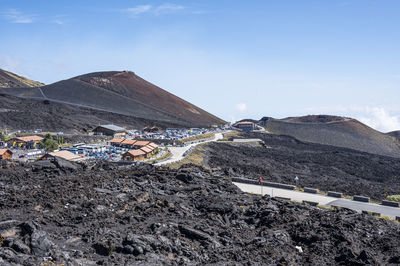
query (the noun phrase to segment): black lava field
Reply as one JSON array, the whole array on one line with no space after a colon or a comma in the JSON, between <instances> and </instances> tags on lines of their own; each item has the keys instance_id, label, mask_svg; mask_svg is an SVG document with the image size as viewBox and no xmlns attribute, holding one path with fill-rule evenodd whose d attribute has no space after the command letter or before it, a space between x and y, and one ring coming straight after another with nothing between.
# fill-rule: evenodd
<instances>
[{"instance_id":1,"label":"black lava field","mask_svg":"<svg viewBox=\"0 0 400 266\"><path fill-rule=\"evenodd\" d=\"M260 133L242 133L242 138L258 138L264 141L264 146L258 145L219 143L211 143L206 145L205 164L211 168L219 170L223 176L238 177L244 177L252 179L257 179L261 176L267 181L295 184L295 176L299 176L300 186L316 188L326 191L335 191L342 192L348 195L364 195L376 200L384 199L384 194L391 195L400 194L400 159L367 153L338 147L302 142L292 137Z\"/></svg>"},{"instance_id":2,"label":"black lava field","mask_svg":"<svg viewBox=\"0 0 400 266\"><path fill-rule=\"evenodd\" d=\"M128 168L121 168L105 162L90 166L81 166L57 160L28 164L4 163L0 165L0 234L0 265L202 265L375 265L400 263L400 226L395 222L363 215L344 209L334 211L243 193L226 179L213 176L208 170L188 165L178 170L145 165Z\"/></svg>"}]
</instances>

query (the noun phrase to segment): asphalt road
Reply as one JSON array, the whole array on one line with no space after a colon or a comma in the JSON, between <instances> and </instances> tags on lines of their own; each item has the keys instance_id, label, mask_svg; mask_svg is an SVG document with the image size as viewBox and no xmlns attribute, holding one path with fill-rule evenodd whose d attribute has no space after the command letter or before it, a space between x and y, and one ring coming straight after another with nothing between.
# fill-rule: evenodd
<instances>
[{"instance_id":1,"label":"asphalt road","mask_svg":"<svg viewBox=\"0 0 400 266\"><path fill-rule=\"evenodd\" d=\"M280 197L289 198L292 200L301 202L304 201L308 201L317 202L321 205L328 206L336 206L348 208L354 210L358 212L364 211L375 212L379 213L383 216L387 216L393 219L397 216L400 217L400 208L384 206L372 203L367 203L359 202L347 199L340 199L326 196L318 194L314 194L297 191L288 190L268 187L257 185L245 184L232 182L237 186L243 191L245 192L264 195L267 194L273 197Z\"/></svg>"},{"instance_id":2,"label":"asphalt road","mask_svg":"<svg viewBox=\"0 0 400 266\"><path fill-rule=\"evenodd\" d=\"M182 160L184 157L184 153L190 149L190 148L200 144L216 141L223 138L223 137L222 133L216 133L213 139L208 140L203 142L195 143L191 144L187 146L181 147L170 147L168 148L172 155L171 156L168 160L163 161L156 164L154 165L163 165L176 162Z\"/></svg>"}]
</instances>

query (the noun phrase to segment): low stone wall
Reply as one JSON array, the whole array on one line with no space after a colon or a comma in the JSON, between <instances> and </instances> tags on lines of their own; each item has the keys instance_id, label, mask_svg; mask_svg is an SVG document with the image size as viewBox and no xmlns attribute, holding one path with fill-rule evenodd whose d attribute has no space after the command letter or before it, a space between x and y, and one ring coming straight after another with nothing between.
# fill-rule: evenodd
<instances>
[{"instance_id":1,"label":"low stone wall","mask_svg":"<svg viewBox=\"0 0 400 266\"><path fill-rule=\"evenodd\" d=\"M369 197L360 196L356 195L358 196L353 196L353 199L354 201L365 202L369 203L370 199Z\"/></svg>"},{"instance_id":2,"label":"low stone wall","mask_svg":"<svg viewBox=\"0 0 400 266\"><path fill-rule=\"evenodd\" d=\"M306 188L308 187L304 188L304 192L306 193L317 194L318 193L318 189L310 188Z\"/></svg>"},{"instance_id":3,"label":"low stone wall","mask_svg":"<svg viewBox=\"0 0 400 266\"><path fill-rule=\"evenodd\" d=\"M382 205L386 206L395 207L399 207L399 203L398 202L390 201L383 200L382 203Z\"/></svg>"},{"instance_id":4,"label":"low stone wall","mask_svg":"<svg viewBox=\"0 0 400 266\"><path fill-rule=\"evenodd\" d=\"M278 183L262 181L262 185L267 187L282 188L280 189L294 190L295 188L295 186ZM234 178L236 177L232 178L232 182L243 183L245 184L260 185L260 182L256 180L247 179L241 178Z\"/></svg>"},{"instance_id":5,"label":"low stone wall","mask_svg":"<svg viewBox=\"0 0 400 266\"><path fill-rule=\"evenodd\" d=\"M342 198L343 197L342 193L330 191L328 191L327 194L327 196L332 197L338 198Z\"/></svg>"}]
</instances>

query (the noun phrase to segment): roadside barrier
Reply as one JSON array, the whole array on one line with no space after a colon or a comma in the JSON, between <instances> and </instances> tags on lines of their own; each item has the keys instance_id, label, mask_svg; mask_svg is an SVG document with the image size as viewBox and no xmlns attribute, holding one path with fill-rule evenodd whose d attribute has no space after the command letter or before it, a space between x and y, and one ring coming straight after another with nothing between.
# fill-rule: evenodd
<instances>
[{"instance_id":1,"label":"roadside barrier","mask_svg":"<svg viewBox=\"0 0 400 266\"><path fill-rule=\"evenodd\" d=\"M296 187L294 185L290 185L278 183L262 181L261 183L257 180L242 178L234 177L230 179L233 182L255 185L262 185L266 187L270 187L291 190L295 190ZM362 196L356 195L352 197L354 201L369 203L371 198ZM397 202L383 200L381 205L384 206L396 207L400 208L400 204ZM337 198L343 198L343 194L338 192L328 191L326 196ZM307 187L303 189L305 193L318 194L318 189L310 188ZM307 203L313 206L319 205L314 202L303 201L303 203ZM292 200L289 198L279 197L275 197L275 198L287 200ZM337 206L332 205L330 206L335 209L342 208ZM372 213L373 216L377 213ZM366 211L365 214L369 214Z\"/></svg>"},{"instance_id":2,"label":"roadside barrier","mask_svg":"<svg viewBox=\"0 0 400 266\"><path fill-rule=\"evenodd\" d=\"M365 202L369 203L370 202L370 198L369 197L357 196L353 196L353 199L354 201Z\"/></svg>"},{"instance_id":3,"label":"roadside barrier","mask_svg":"<svg viewBox=\"0 0 400 266\"><path fill-rule=\"evenodd\" d=\"M312 206L316 206L320 203L317 202L307 201L303 201L302 200L303 204L307 204Z\"/></svg>"},{"instance_id":4,"label":"roadside barrier","mask_svg":"<svg viewBox=\"0 0 400 266\"><path fill-rule=\"evenodd\" d=\"M278 183L262 181L262 185L268 187L280 188L283 189L292 190L296 189L294 185L289 185ZM232 182L256 185L261 185L259 181L255 180L240 178L233 177L232 180Z\"/></svg>"},{"instance_id":5,"label":"roadside barrier","mask_svg":"<svg viewBox=\"0 0 400 266\"><path fill-rule=\"evenodd\" d=\"M381 215L381 213L375 212L371 212L363 210L362 213L362 214L374 216L376 217L380 217Z\"/></svg>"},{"instance_id":6,"label":"roadside barrier","mask_svg":"<svg viewBox=\"0 0 400 266\"><path fill-rule=\"evenodd\" d=\"M393 207L399 207L399 203L397 202L383 200L381 205Z\"/></svg>"},{"instance_id":7,"label":"roadside barrier","mask_svg":"<svg viewBox=\"0 0 400 266\"><path fill-rule=\"evenodd\" d=\"M338 198L342 198L343 197L342 193L330 191L328 191L327 194L327 196Z\"/></svg>"},{"instance_id":8,"label":"roadside barrier","mask_svg":"<svg viewBox=\"0 0 400 266\"><path fill-rule=\"evenodd\" d=\"M304 192L306 193L317 194L318 193L318 189L310 188L306 188L308 187L304 188Z\"/></svg>"}]
</instances>

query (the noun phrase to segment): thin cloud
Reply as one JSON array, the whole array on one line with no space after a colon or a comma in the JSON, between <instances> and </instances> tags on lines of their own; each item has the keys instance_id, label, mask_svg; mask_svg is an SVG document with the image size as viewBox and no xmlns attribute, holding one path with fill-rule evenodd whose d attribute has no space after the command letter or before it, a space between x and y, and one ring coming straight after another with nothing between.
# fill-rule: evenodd
<instances>
[{"instance_id":1,"label":"thin cloud","mask_svg":"<svg viewBox=\"0 0 400 266\"><path fill-rule=\"evenodd\" d=\"M55 19L54 21L53 19L53 23L60 25L64 25L66 23L64 21L59 19Z\"/></svg>"},{"instance_id":2,"label":"thin cloud","mask_svg":"<svg viewBox=\"0 0 400 266\"><path fill-rule=\"evenodd\" d=\"M338 105L336 106L326 106L306 108L307 112L315 114L330 114L343 115L350 116L357 119L363 123L377 130L384 132L388 132L398 130L400 130L400 116L392 114L400 112L400 108L397 106L362 106L358 105L346 106Z\"/></svg>"},{"instance_id":3,"label":"thin cloud","mask_svg":"<svg viewBox=\"0 0 400 266\"><path fill-rule=\"evenodd\" d=\"M157 15L165 13L171 13L179 11L184 9L184 6L180 5L173 4L167 3L162 5L161 5L156 8L155 7L155 12Z\"/></svg>"},{"instance_id":4,"label":"thin cloud","mask_svg":"<svg viewBox=\"0 0 400 266\"><path fill-rule=\"evenodd\" d=\"M69 22L69 21L66 15L59 15L55 16L51 22L58 25L63 25Z\"/></svg>"},{"instance_id":5,"label":"thin cloud","mask_svg":"<svg viewBox=\"0 0 400 266\"><path fill-rule=\"evenodd\" d=\"M151 14L156 15L169 14L177 12L184 9L185 7L181 5L179 5L168 3L166 3L158 6L146 5L139 5L135 7L127 8L120 10L121 11L130 15L133 17L137 17L144 14Z\"/></svg>"},{"instance_id":6,"label":"thin cloud","mask_svg":"<svg viewBox=\"0 0 400 266\"><path fill-rule=\"evenodd\" d=\"M12 9L1 13L1 16L9 22L12 23L19 23L26 24L33 23L36 16L37 15L29 14L25 14L15 9Z\"/></svg>"},{"instance_id":7,"label":"thin cloud","mask_svg":"<svg viewBox=\"0 0 400 266\"><path fill-rule=\"evenodd\" d=\"M153 7L150 5L138 5L138 6L131 8L127 8L122 10L132 15L133 16L137 16L141 14L146 13L151 11Z\"/></svg>"},{"instance_id":8,"label":"thin cloud","mask_svg":"<svg viewBox=\"0 0 400 266\"><path fill-rule=\"evenodd\" d=\"M369 109L367 112L368 116L366 117L360 117L360 121L372 127L382 131L385 132L400 130L400 119L398 116L390 115L384 108L380 107L376 107Z\"/></svg>"},{"instance_id":9,"label":"thin cloud","mask_svg":"<svg viewBox=\"0 0 400 266\"><path fill-rule=\"evenodd\" d=\"M236 103L236 108L238 111L243 113L244 112L247 110L247 105L244 103L238 103L237 105Z\"/></svg>"}]
</instances>

